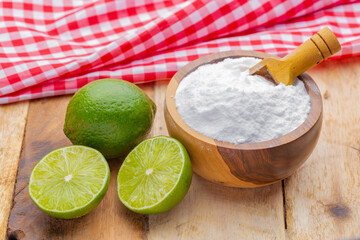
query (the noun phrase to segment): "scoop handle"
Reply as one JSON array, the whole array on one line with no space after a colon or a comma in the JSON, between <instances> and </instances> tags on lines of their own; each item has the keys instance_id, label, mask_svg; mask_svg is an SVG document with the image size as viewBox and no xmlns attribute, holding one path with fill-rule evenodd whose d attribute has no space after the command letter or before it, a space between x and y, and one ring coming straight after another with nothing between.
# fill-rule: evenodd
<instances>
[{"instance_id":1,"label":"scoop handle","mask_svg":"<svg viewBox=\"0 0 360 240\"><path fill-rule=\"evenodd\" d=\"M298 76L306 71L311 68L320 63L327 58L341 50L341 46L334 33L327 27L325 27L302 44L297 48L282 59L282 60L287 62L291 64L291 71L294 77Z\"/></svg>"}]
</instances>

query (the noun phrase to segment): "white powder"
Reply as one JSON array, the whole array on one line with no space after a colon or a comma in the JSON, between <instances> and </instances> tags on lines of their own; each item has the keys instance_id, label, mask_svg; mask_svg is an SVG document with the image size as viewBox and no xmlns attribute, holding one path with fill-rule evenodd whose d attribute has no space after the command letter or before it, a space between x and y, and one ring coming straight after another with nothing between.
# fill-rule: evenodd
<instances>
[{"instance_id":1,"label":"white powder","mask_svg":"<svg viewBox=\"0 0 360 240\"><path fill-rule=\"evenodd\" d=\"M228 58L219 63L203 65L185 77L178 86L175 98L177 109L183 120L193 129L207 136L217 140L236 144L243 143L267 141L289 133L303 123L307 117L311 107L311 100L301 80L295 79L293 85L287 86L283 84L276 85L260 76L250 76L248 69L260 61L260 59L244 57L235 59Z\"/></svg>"}]
</instances>

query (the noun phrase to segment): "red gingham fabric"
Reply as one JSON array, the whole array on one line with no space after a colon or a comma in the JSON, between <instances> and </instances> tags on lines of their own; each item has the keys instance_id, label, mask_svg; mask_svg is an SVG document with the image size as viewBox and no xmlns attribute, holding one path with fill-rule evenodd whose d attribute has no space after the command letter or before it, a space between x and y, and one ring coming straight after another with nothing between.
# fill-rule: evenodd
<instances>
[{"instance_id":1,"label":"red gingham fabric","mask_svg":"<svg viewBox=\"0 0 360 240\"><path fill-rule=\"evenodd\" d=\"M170 78L174 75L176 71L190 61L215 52L231 50L251 50L264 51L281 56L285 55L323 27L329 26L337 36L342 46L342 51L332 58L340 58L360 55L360 1L328 0L253 0L249 1L211 0L172 1L166 0L138 0L134 1L104 0L1 0L0 5L0 104L29 99L73 93L88 82L103 78L119 78L135 83L139 83Z\"/></svg>"}]
</instances>

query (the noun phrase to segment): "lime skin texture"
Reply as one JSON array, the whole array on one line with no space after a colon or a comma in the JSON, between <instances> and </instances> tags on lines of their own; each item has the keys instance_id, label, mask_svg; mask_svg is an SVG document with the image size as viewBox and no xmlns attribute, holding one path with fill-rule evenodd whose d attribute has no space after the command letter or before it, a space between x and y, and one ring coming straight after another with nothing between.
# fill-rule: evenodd
<instances>
[{"instance_id":1,"label":"lime skin texture","mask_svg":"<svg viewBox=\"0 0 360 240\"><path fill-rule=\"evenodd\" d=\"M130 150L144 139L150 130L153 122L156 111L156 105L140 88L133 84L126 81L115 79L102 79L90 83L81 88L72 98L69 102L65 117L64 132L73 144L92 147L100 151L107 159L116 158L127 154Z\"/></svg>"}]
</instances>

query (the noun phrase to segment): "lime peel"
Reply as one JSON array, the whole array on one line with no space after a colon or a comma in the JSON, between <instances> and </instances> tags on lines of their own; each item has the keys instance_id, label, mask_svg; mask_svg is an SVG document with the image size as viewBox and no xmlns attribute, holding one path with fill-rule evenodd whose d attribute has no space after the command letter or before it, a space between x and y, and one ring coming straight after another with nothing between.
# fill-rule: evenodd
<instances>
[{"instance_id":1,"label":"lime peel","mask_svg":"<svg viewBox=\"0 0 360 240\"><path fill-rule=\"evenodd\" d=\"M71 99L67 108L63 130L65 134L73 144L89 146L98 150L108 159L121 157L128 153L132 148L145 139L151 128L156 112L156 105L139 87L127 81L116 79L101 79L87 84L80 89Z\"/></svg>"}]
</instances>

